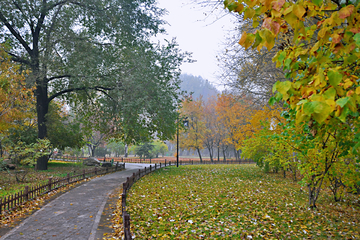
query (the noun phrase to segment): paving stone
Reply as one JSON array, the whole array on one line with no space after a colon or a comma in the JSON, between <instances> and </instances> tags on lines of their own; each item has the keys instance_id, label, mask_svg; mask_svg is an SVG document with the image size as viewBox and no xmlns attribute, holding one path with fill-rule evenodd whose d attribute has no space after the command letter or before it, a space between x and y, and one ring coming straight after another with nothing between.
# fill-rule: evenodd
<instances>
[{"instance_id":1,"label":"paving stone","mask_svg":"<svg viewBox=\"0 0 360 240\"><path fill-rule=\"evenodd\" d=\"M122 185L123 182L135 172L149 166L149 164L130 164L126 163L126 170L106 175L92 180L75 188L53 200L25 220L19 225L0 238L2 240L31 240L35 239L52 240L62 240L66 239L77 240L89 240L102 239L96 233L105 205L110 194L115 189Z\"/></svg>"}]
</instances>

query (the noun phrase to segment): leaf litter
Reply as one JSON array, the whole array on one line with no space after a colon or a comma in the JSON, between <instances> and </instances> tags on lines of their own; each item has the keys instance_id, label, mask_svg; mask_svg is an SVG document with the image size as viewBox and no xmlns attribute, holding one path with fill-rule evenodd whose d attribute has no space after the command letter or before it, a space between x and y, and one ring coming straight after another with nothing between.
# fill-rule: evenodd
<instances>
[{"instance_id":1,"label":"leaf litter","mask_svg":"<svg viewBox=\"0 0 360 240\"><path fill-rule=\"evenodd\" d=\"M307 194L298 183L288 179L283 179L279 174L266 174L254 165L199 165L193 166L170 167L165 171L161 169L142 178L132 186L127 197L127 210L130 214L131 220L131 232L135 238L144 239L249 239L306 239L310 238L323 239L359 239L360 228L359 224L360 208L358 195L347 195L343 202L337 203L333 202L331 193L324 190L318 204L318 208L313 210L308 208ZM103 239L119 239L123 237L121 210L121 194L112 220L114 232Z\"/></svg>"}]
</instances>

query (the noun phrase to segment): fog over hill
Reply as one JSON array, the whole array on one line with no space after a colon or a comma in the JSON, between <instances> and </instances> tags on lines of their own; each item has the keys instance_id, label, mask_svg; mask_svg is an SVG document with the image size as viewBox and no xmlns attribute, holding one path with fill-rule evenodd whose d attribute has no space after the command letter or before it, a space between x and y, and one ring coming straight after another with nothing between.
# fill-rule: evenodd
<instances>
[{"instance_id":1,"label":"fog over hill","mask_svg":"<svg viewBox=\"0 0 360 240\"><path fill-rule=\"evenodd\" d=\"M196 76L189 74L181 74L180 77L182 83L180 84L181 90L186 91L189 93L193 92L192 97L193 95L193 99L199 98L202 94L204 102L205 101L207 101L210 97L215 96L219 93L220 93L213 84L211 84L208 80L204 79L200 76Z\"/></svg>"}]
</instances>

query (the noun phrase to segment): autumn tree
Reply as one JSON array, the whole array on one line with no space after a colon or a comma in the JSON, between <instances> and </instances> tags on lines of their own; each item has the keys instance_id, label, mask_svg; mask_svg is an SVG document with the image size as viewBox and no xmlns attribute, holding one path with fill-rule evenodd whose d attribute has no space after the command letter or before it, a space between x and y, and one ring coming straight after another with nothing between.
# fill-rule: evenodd
<instances>
[{"instance_id":1,"label":"autumn tree","mask_svg":"<svg viewBox=\"0 0 360 240\"><path fill-rule=\"evenodd\" d=\"M156 7L154 0L117 0L111 1L95 0L90 2L85 0L75 1L52 0L54 1L4 0L0 2L0 39L9 43L12 47L8 52L12 60L23 65L24 69L30 69L29 81L35 89L38 131L38 138L42 139L47 136L46 116L49 110L49 103L55 99L65 99L72 108L79 107L85 108L95 100L101 98L111 112L120 114L119 119L124 121L117 126L123 131L124 141L131 142L140 132L148 137L157 132L160 137L165 139L173 136L175 132L175 120L177 116L175 104L177 100L178 84L176 78L178 74L178 68L184 57L179 51L175 43L170 41L164 46L153 44L149 41L151 37L163 31L161 27L162 21L160 17L165 11ZM40 170L47 170L47 158L39 158L37 165Z\"/></svg>"},{"instance_id":2,"label":"autumn tree","mask_svg":"<svg viewBox=\"0 0 360 240\"><path fill-rule=\"evenodd\" d=\"M203 112L204 110L204 119L206 130L204 134L204 144L207 149L208 149L210 157L210 160L213 161L214 159L214 149L217 145L218 147L219 131L218 133L219 127L218 129L216 125L217 123L217 117L218 117L215 110L216 98L214 97L205 102L204 105Z\"/></svg>"},{"instance_id":3,"label":"autumn tree","mask_svg":"<svg viewBox=\"0 0 360 240\"><path fill-rule=\"evenodd\" d=\"M306 137L294 145L303 147L298 149L299 156L303 157L300 166L309 191L309 207L315 207L321 189L331 179L330 175L340 176L340 166L346 165L349 172L358 165L354 162L347 161L353 154L357 152L360 145L357 138L359 129L358 120L360 87L358 82L359 74L360 21L359 1L353 1L341 2L336 0L330 1L306 1L286 2L282 0L262 2L264 1L235 1L231 0L223 2L229 10L243 14L245 19L251 19L262 27L253 33L243 32L239 43L246 48L252 47L260 50L265 46L269 51L273 48L277 37L289 37L289 41L280 48L272 60L287 73L288 81L275 83L273 90L278 92L269 102L285 101L289 108L289 119L295 121L289 129L301 130L300 134Z\"/></svg>"},{"instance_id":4,"label":"autumn tree","mask_svg":"<svg viewBox=\"0 0 360 240\"><path fill-rule=\"evenodd\" d=\"M241 129L248 124L248 120L247 115L251 110L250 106L249 101L246 97L241 97L230 94L224 93L218 96L217 103L215 107L217 115L218 116L217 121L221 122L224 126L226 131L224 140L229 145L233 146L236 159L239 159L239 151L242 145L242 141L246 138L246 132Z\"/></svg>"},{"instance_id":5,"label":"autumn tree","mask_svg":"<svg viewBox=\"0 0 360 240\"><path fill-rule=\"evenodd\" d=\"M10 56L5 52L10 48L4 44L0 44L0 134L2 138L7 138L10 129L18 128L22 128L22 124L18 123L24 123L27 119L31 119L34 115L34 101L32 89L27 87L25 79L26 72L20 72L20 65L11 62ZM3 153L3 139L0 142L1 157ZM30 125L32 124L28 121L25 125Z\"/></svg>"},{"instance_id":6,"label":"autumn tree","mask_svg":"<svg viewBox=\"0 0 360 240\"><path fill-rule=\"evenodd\" d=\"M189 99L185 99L182 103L180 116L187 117L188 123L188 128L184 131L183 135L183 139L181 139L180 144L181 147L188 149L196 150L199 156L201 163L202 161L201 151L204 147L204 136L208 129L206 129L204 118L203 103L202 97L198 98L200 99L195 100Z\"/></svg>"},{"instance_id":7,"label":"autumn tree","mask_svg":"<svg viewBox=\"0 0 360 240\"><path fill-rule=\"evenodd\" d=\"M273 48L275 42L275 38L281 35L293 34L291 41L278 51L273 60L277 63L277 66L289 71L287 75L290 81L276 83L273 89L278 91L276 98L289 102L291 108L295 110L297 122L313 120L320 124L334 118L343 122L352 117L351 113L357 112L357 99L359 94L358 85L356 81L359 75L358 58L359 54L357 50L360 44L360 36L358 22L360 16L358 3L349 2L342 4L337 1L309 1L287 2L281 0L277 1L270 1L265 4L257 0L247 7L240 1L225 1L225 5L229 10L238 12L258 24L263 21L261 28L254 33L243 33L239 43L246 48L252 47L261 50L264 46L269 50ZM263 15L266 11L272 13Z\"/></svg>"}]
</instances>

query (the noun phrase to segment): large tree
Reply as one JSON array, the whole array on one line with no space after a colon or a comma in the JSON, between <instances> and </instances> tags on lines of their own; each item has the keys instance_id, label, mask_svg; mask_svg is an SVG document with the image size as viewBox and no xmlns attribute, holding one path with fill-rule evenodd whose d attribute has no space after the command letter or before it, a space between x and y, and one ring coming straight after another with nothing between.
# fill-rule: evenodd
<instances>
[{"instance_id":1,"label":"large tree","mask_svg":"<svg viewBox=\"0 0 360 240\"><path fill-rule=\"evenodd\" d=\"M162 31L160 17L164 11L156 7L155 0L59 0L1 0L0 5L0 40L8 42L13 48L8 53L14 61L22 64L32 71L28 79L35 87L35 91L38 127L38 137L42 139L47 137L46 118L50 102L57 98L66 99L71 107L81 106L83 112L92 104L101 104L104 114L111 113L111 119L116 119L118 124L117 131L123 130L123 137L129 142L139 133L147 137L156 131L162 138L169 138L175 131L174 123L176 118L176 111L173 102L177 100L178 82L172 80L177 74L178 67L183 57L172 42L164 47L154 45L149 42L150 37ZM38 169L42 170L47 169L47 158L40 158L37 163Z\"/></svg>"},{"instance_id":2,"label":"large tree","mask_svg":"<svg viewBox=\"0 0 360 240\"><path fill-rule=\"evenodd\" d=\"M189 99L185 99L182 103L181 114L184 118L188 119L188 126L190 126L186 130L183 135L184 139L179 142L181 142L181 146L187 149L196 150L199 156L201 163L202 161L201 150L204 149L204 136L207 131L210 131L206 127L204 117L204 103L200 95L200 98L195 100ZM180 121L179 125L182 123Z\"/></svg>"},{"instance_id":3,"label":"large tree","mask_svg":"<svg viewBox=\"0 0 360 240\"><path fill-rule=\"evenodd\" d=\"M323 1L311 0L287 1L283 0L267 1L255 0L250 2L246 0L242 1L227 0L223 2L230 11L236 11L246 19L252 20L254 24L261 27L253 33L244 32L241 37L239 43L247 49L251 47L260 50L266 47L269 51L274 48L276 39L280 37L288 38L288 41L278 48L273 60L277 67L282 67L286 74L287 81L274 83L273 90L278 92L270 99L270 103L283 100L288 108L287 118L289 123L283 133L293 135L300 134L299 140L293 143L294 148L301 157L299 166L309 191L309 206L314 208L319 195L320 190L328 181L337 183L345 173L358 173L359 160L358 156L360 144L359 140L360 132L359 116L360 102L360 88L359 84L360 68L359 62L360 52L360 5L358 0L351 1L327 0ZM357 162L347 161L355 158ZM350 174L353 180L354 175Z\"/></svg>"}]
</instances>

